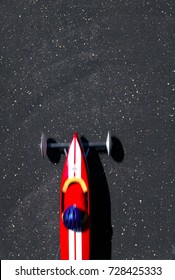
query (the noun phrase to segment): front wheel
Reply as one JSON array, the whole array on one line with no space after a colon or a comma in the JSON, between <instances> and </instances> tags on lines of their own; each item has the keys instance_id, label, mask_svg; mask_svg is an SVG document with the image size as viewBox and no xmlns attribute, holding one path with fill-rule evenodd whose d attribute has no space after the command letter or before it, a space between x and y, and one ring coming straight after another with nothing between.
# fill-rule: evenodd
<instances>
[{"instance_id":1,"label":"front wheel","mask_svg":"<svg viewBox=\"0 0 175 280\"><path fill-rule=\"evenodd\" d=\"M41 136L40 148L42 157L45 158L47 153L47 139L45 134L43 132Z\"/></svg>"}]
</instances>

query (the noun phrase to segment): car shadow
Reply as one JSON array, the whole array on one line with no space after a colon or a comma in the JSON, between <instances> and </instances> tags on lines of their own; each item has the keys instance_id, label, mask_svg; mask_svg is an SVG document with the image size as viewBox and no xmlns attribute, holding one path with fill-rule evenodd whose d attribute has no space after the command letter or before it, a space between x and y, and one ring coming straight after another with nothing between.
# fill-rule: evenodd
<instances>
[{"instance_id":1,"label":"car shadow","mask_svg":"<svg viewBox=\"0 0 175 280\"><path fill-rule=\"evenodd\" d=\"M89 151L87 158L87 162L88 166L90 181L91 218L91 259L96 260L111 259L111 245L112 237L111 214L111 204L109 191L107 182L105 174L98 152L92 147ZM86 138L83 135L81 138L82 143L88 142Z\"/></svg>"}]
</instances>

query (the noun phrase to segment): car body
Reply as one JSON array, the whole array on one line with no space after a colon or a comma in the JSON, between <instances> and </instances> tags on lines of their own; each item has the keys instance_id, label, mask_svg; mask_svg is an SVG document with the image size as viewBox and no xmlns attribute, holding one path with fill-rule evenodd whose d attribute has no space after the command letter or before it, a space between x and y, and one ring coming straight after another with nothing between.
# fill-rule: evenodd
<instances>
[{"instance_id":1,"label":"car body","mask_svg":"<svg viewBox=\"0 0 175 280\"><path fill-rule=\"evenodd\" d=\"M85 155L83 147L77 133L74 133L65 161L62 176L60 188L60 258L63 260L86 260L90 259L90 193L89 178L87 164Z\"/></svg>"}]
</instances>

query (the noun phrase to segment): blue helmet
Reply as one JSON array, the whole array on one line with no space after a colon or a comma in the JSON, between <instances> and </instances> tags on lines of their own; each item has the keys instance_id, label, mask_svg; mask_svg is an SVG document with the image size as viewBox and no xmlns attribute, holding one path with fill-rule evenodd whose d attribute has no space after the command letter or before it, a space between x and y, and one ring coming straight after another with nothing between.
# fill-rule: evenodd
<instances>
[{"instance_id":1,"label":"blue helmet","mask_svg":"<svg viewBox=\"0 0 175 280\"><path fill-rule=\"evenodd\" d=\"M85 223L87 219L87 214L81 210L79 209L74 205L69 207L68 207L65 211L63 215L63 221L65 226L69 229L76 231L81 231L83 230L83 226Z\"/></svg>"}]
</instances>

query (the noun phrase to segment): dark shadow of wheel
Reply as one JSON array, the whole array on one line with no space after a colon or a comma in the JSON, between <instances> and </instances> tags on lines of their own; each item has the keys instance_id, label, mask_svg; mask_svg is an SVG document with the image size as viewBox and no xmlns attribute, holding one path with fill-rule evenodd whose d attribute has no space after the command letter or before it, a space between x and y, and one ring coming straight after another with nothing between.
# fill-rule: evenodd
<instances>
[{"instance_id":1,"label":"dark shadow of wheel","mask_svg":"<svg viewBox=\"0 0 175 280\"><path fill-rule=\"evenodd\" d=\"M117 162L122 162L124 159L124 151L123 146L121 142L117 137L113 136L111 138L112 145L111 150L111 156L113 159L114 160Z\"/></svg>"},{"instance_id":2,"label":"dark shadow of wheel","mask_svg":"<svg viewBox=\"0 0 175 280\"><path fill-rule=\"evenodd\" d=\"M60 163L59 162L61 157L61 153L59 148L53 148L55 149L48 147L47 150L47 155L50 161L54 164ZM48 138L47 140L47 144L49 147L49 144L58 143L52 138Z\"/></svg>"}]
</instances>

